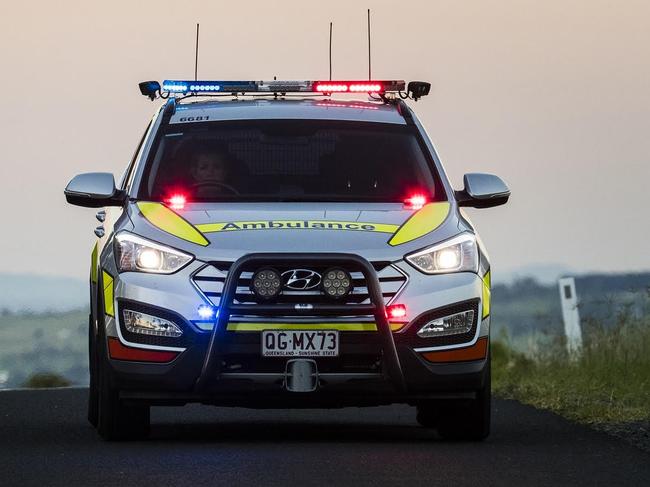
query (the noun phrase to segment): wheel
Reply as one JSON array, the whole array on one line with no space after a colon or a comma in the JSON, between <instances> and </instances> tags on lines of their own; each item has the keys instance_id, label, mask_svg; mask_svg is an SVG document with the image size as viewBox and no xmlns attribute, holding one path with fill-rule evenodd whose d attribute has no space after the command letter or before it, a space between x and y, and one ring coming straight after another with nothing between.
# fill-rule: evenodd
<instances>
[{"instance_id":1,"label":"wheel","mask_svg":"<svg viewBox=\"0 0 650 487\"><path fill-rule=\"evenodd\" d=\"M443 438L451 440L466 440L481 441L489 436L491 419L491 362L488 356L487 370L487 374L484 387L478 391L476 398L472 400L453 402L448 403L441 409L438 421L438 432Z\"/></svg>"},{"instance_id":2,"label":"wheel","mask_svg":"<svg viewBox=\"0 0 650 487\"><path fill-rule=\"evenodd\" d=\"M150 406L128 406L123 404L119 397L119 390L112 387L110 378L108 360L105 354L99 359L98 404L98 422L97 429L100 436L107 441L143 439L148 436L150 425Z\"/></svg>"},{"instance_id":3,"label":"wheel","mask_svg":"<svg viewBox=\"0 0 650 487\"><path fill-rule=\"evenodd\" d=\"M111 441L143 439L148 436L150 425L150 406L130 406L123 404L119 397L119 390L113 387L111 379L103 320L101 318L98 322L98 329L96 355L96 364L98 417L97 428L99 434L104 440Z\"/></svg>"},{"instance_id":4,"label":"wheel","mask_svg":"<svg viewBox=\"0 0 650 487\"><path fill-rule=\"evenodd\" d=\"M97 427L98 421L98 399L99 401L97 383L97 361L96 344L94 332L92 312L89 316L88 351L89 365L89 388L88 397L87 420L95 427Z\"/></svg>"},{"instance_id":5,"label":"wheel","mask_svg":"<svg viewBox=\"0 0 650 487\"><path fill-rule=\"evenodd\" d=\"M150 425L150 406L125 406L119 398L119 391L110 386L106 360L102 360L100 366L98 422L97 431L104 440L111 441L143 439L148 436Z\"/></svg>"}]
</instances>

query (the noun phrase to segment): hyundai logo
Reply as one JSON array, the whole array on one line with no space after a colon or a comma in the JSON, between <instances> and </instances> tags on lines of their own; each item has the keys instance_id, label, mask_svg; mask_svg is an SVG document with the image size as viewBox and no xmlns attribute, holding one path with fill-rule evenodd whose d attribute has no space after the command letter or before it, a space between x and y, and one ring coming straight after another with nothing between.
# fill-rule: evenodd
<instances>
[{"instance_id":1,"label":"hyundai logo","mask_svg":"<svg viewBox=\"0 0 650 487\"><path fill-rule=\"evenodd\" d=\"M321 275L314 271L306 269L293 269L284 272L281 274L286 288L294 290L308 290L313 289L319 286L321 282Z\"/></svg>"}]
</instances>

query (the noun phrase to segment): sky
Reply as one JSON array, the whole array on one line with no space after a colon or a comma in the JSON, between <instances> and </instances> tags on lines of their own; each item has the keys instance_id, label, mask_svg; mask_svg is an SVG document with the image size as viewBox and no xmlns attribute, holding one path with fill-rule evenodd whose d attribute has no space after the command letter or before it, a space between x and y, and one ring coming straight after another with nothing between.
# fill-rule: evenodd
<instances>
[{"instance_id":1,"label":"sky","mask_svg":"<svg viewBox=\"0 0 650 487\"><path fill-rule=\"evenodd\" d=\"M56 2L7 2L0 18L0 61L3 93L0 123L0 177L3 189L3 230L0 242L0 272L31 273L87 278L90 252L94 239L95 211L66 205L62 190L72 176L80 172L105 171L121 174L157 105L140 96L136 83L147 79L184 78L193 76L195 23L201 22L200 79L314 79L328 77L328 22L334 22L333 62L334 78L365 78L367 71L366 8L372 8L373 77L431 81L431 95L414 104L454 185L460 189L465 172L489 172L501 176L513 190L508 206L469 212L489 250L495 272L549 264L581 272L650 270L648 185L650 173L650 1L556 0L393 1L261 2L194 1L190 2L97 2L60 0Z\"/></svg>"}]
</instances>

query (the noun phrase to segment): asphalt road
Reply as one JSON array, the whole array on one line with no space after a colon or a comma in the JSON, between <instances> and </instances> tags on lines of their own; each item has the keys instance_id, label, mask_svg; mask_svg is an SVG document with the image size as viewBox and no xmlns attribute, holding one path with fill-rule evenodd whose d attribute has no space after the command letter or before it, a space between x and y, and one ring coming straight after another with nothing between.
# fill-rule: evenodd
<instances>
[{"instance_id":1,"label":"asphalt road","mask_svg":"<svg viewBox=\"0 0 650 487\"><path fill-rule=\"evenodd\" d=\"M567 421L554 415L511 401L495 401L493 433L485 443L446 442L416 424L414 409L404 406L334 410L263 411L193 406L182 408L153 408L152 435L148 442L103 443L85 420L85 389L0 392L0 485L70 486L75 485L201 486L270 485L389 485L393 487L412 485L650 485L650 455L614 438Z\"/></svg>"}]
</instances>

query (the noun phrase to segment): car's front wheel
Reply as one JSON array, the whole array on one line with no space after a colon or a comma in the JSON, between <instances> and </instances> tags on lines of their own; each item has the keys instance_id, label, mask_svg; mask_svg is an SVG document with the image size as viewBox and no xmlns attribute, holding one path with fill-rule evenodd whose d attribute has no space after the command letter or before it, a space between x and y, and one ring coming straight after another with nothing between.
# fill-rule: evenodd
<instances>
[{"instance_id":1,"label":"car's front wheel","mask_svg":"<svg viewBox=\"0 0 650 487\"><path fill-rule=\"evenodd\" d=\"M102 438L109 441L142 439L148 437L150 426L150 407L139 405L125 405L119 396L119 391L112 383L103 322L99 322L97 340L95 347L96 362L97 404L97 430Z\"/></svg>"},{"instance_id":2,"label":"car's front wheel","mask_svg":"<svg viewBox=\"0 0 650 487\"><path fill-rule=\"evenodd\" d=\"M491 363L488 357L486 376L483 388L477 391L475 399L465 400L446 400L434 403L427 403L419 404L417 408L417 421L423 426L437 429L439 434L445 439L454 440L465 440L482 441L490 435L491 415Z\"/></svg>"},{"instance_id":3,"label":"car's front wheel","mask_svg":"<svg viewBox=\"0 0 650 487\"><path fill-rule=\"evenodd\" d=\"M107 365L104 360L101 365L99 390L98 432L102 438L109 441L143 439L148 436L150 425L150 406L127 406L119 399L119 391L111 387L107 371Z\"/></svg>"},{"instance_id":4,"label":"car's front wheel","mask_svg":"<svg viewBox=\"0 0 650 487\"><path fill-rule=\"evenodd\" d=\"M89 370L89 385L88 400L87 417L89 422L96 428L98 424L98 406L99 397L97 383L97 363L96 342L94 332L94 326L92 312L89 316L88 348Z\"/></svg>"}]
</instances>

